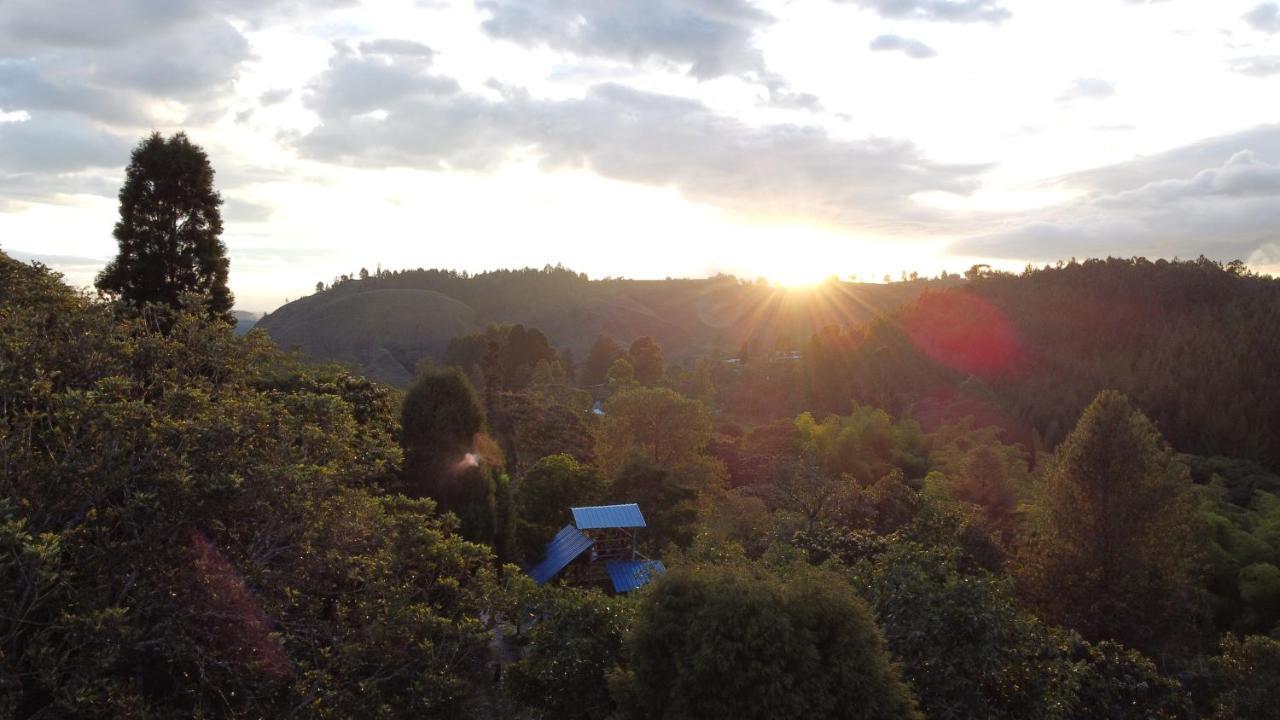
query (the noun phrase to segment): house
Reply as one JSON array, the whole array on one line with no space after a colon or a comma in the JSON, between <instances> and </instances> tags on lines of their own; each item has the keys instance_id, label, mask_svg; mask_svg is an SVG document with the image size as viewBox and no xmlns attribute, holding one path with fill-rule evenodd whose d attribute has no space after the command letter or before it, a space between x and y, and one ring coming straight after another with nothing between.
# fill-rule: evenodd
<instances>
[{"instance_id":1,"label":"house","mask_svg":"<svg viewBox=\"0 0 1280 720\"><path fill-rule=\"evenodd\" d=\"M659 561L647 559L637 551L637 533L647 526L637 503L571 508L574 523L563 527L548 544L543 560L529 570L530 576L541 586L559 577L563 583L584 587L600 587L618 593L627 593L644 586L654 577L665 573L665 566Z\"/></svg>"}]
</instances>

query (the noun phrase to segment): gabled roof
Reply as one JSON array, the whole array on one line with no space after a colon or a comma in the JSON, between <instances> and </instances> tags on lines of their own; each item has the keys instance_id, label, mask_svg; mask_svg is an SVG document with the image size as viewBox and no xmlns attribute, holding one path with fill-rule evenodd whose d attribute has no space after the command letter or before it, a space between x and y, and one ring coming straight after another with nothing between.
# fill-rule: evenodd
<instances>
[{"instance_id":1,"label":"gabled roof","mask_svg":"<svg viewBox=\"0 0 1280 720\"><path fill-rule=\"evenodd\" d=\"M608 563L607 569L615 591L619 593L626 593L637 589L649 583L651 579L665 573L665 567L661 561L649 561L614 562Z\"/></svg>"},{"instance_id":2,"label":"gabled roof","mask_svg":"<svg viewBox=\"0 0 1280 720\"><path fill-rule=\"evenodd\" d=\"M548 582L593 544L593 540L584 535L571 525L565 525L547 546L544 559L530 570L529 574L539 586Z\"/></svg>"},{"instance_id":3,"label":"gabled roof","mask_svg":"<svg viewBox=\"0 0 1280 720\"><path fill-rule=\"evenodd\" d=\"M615 505L582 507L571 508L575 524L579 530L610 528L641 528L646 527L646 522L636 503Z\"/></svg>"}]
</instances>

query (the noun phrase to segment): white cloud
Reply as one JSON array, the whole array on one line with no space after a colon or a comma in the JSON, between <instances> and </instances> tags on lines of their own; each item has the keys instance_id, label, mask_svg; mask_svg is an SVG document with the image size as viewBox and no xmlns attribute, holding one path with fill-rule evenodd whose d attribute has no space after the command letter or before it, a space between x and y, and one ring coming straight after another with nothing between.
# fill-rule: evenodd
<instances>
[{"instance_id":1,"label":"white cloud","mask_svg":"<svg viewBox=\"0 0 1280 720\"><path fill-rule=\"evenodd\" d=\"M1012 13L996 0L837 0L870 9L886 18L963 23L983 22L990 23L1000 23L1012 17Z\"/></svg>"},{"instance_id":2,"label":"white cloud","mask_svg":"<svg viewBox=\"0 0 1280 720\"><path fill-rule=\"evenodd\" d=\"M901 52L911 58L916 59L926 59L935 57L938 52L921 41L891 34L878 35L870 44L870 50L875 51L894 51Z\"/></svg>"},{"instance_id":3,"label":"white cloud","mask_svg":"<svg viewBox=\"0 0 1280 720\"><path fill-rule=\"evenodd\" d=\"M1106 80L1098 78L1077 78L1070 85L1058 98L1059 103L1071 103L1081 100L1096 100L1110 98L1116 93L1114 84Z\"/></svg>"}]
</instances>

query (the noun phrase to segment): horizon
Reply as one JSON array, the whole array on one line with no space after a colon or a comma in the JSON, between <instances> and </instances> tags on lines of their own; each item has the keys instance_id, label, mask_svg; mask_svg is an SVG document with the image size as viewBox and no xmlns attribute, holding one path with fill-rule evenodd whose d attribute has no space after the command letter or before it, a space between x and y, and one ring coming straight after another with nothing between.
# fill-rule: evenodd
<instances>
[{"instance_id":1,"label":"horizon","mask_svg":"<svg viewBox=\"0 0 1280 720\"><path fill-rule=\"evenodd\" d=\"M115 198L131 148L150 131L185 131L209 153L223 199L232 288L242 308L265 311L363 263L482 270L561 263L591 275L651 278L729 274L797 285L835 274L876 279L906 270L932 276L984 263L1007 271L1081 256L1243 259L1258 273L1280 270L1280 247L1272 229L1280 215L1280 128L1267 101L1280 70L1280 5L1250 0L1206 4L1109 0L1066 6L1021 0L822 0L804 5L776 0L663 0L638 13L629 4L496 0L457 3L339 0L154 4L18 0L0 8L0 234L9 250L45 262L82 287L114 253Z\"/></svg>"}]
</instances>

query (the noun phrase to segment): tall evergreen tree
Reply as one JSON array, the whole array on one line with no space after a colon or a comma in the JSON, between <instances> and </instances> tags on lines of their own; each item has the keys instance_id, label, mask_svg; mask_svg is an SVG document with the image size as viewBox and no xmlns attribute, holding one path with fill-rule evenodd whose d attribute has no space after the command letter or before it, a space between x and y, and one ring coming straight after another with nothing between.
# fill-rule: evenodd
<instances>
[{"instance_id":1,"label":"tall evergreen tree","mask_svg":"<svg viewBox=\"0 0 1280 720\"><path fill-rule=\"evenodd\" d=\"M1105 390L1095 398L1058 451L1053 466L1037 488L1032 518L1032 538L1021 556L1017 571L1022 589L1044 620L1076 629L1090 641L1117 640L1146 651L1159 651L1197 625L1194 578L1199 563L1195 503L1187 470L1175 462L1171 450L1152 422L1119 393Z\"/></svg>"},{"instance_id":2,"label":"tall evergreen tree","mask_svg":"<svg viewBox=\"0 0 1280 720\"><path fill-rule=\"evenodd\" d=\"M605 383L606 374L613 363L626 355L625 351L617 342L605 335L601 335L597 338L584 362L581 373L581 381L583 385L590 386Z\"/></svg>"},{"instance_id":3,"label":"tall evergreen tree","mask_svg":"<svg viewBox=\"0 0 1280 720\"><path fill-rule=\"evenodd\" d=\"M430 370L420 375L405 395L401 411L401 440L405 455L403 475L409 494L434 498L441 510L455 512L461 520L461 533L469 539L491 542L495 531L496 515L496 487L493 472L498 457L484 457L494 451L483 435L487 423L484 409L467 380L456 367L443 370Z\"/></svg>"},{"instance_id":4,"label":"tall evergreen tree","mask_svg":"<svg viewBox=\"0 0 1280 720\"><path fill-rule=\"evenodd\" d=\"M661 381L664 373L664 361L662 349L652 337L644 336L636 339L631 345L628 356L636 372L636 379L642 384L649 386L654 385Z\"/></svg>"},{"instance_id":5,"label":"tall evergreen tree","mask_svg":"<svg viewBox=\"0 0 1280 720\"><path fill-rule=\"evenodd\" d=\"M193 292L207 297L210 313L230 321L233 297L227 285L229 264L221 235L223 227L220 211L222 200L213 183L214 171L205 152L181 132L167 139L157 132L147 137L134 149L119 196L119 217L113 233L119 245L119 253L96 278L97 289L139 307L150 302L178 308L183 294Z\"/></svg>"}]
</instances>

